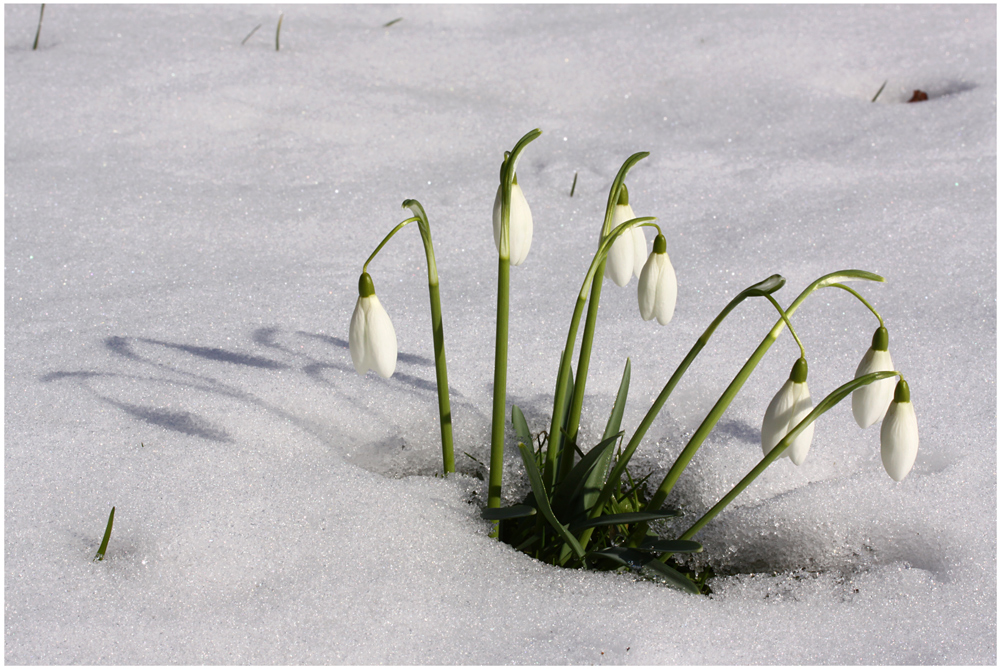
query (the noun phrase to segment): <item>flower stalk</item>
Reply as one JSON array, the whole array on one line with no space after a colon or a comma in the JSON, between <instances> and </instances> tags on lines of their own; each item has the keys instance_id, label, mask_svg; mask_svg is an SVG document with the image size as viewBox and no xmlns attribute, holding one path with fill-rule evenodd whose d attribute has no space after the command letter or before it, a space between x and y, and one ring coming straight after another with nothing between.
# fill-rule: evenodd
<instances>
[{"instance_id":1,"label":"flower stalk","mask_svg":"<svg viewBox=\"0 0 1000 669\"><path fill-rule=\"evenodd\" d=\"M816 290L829 286L844 280L859 279L883 282L883 278L875 274L861 270L841 270L821 277L805 288L786 310L727 387L682 451L655 492L649 504L650 508L659 509L673 488L680 476L702 444L714 428L755 368L785 327L787 318L794 314L803 301ZM629 540L630 545L641 543L649 526L640 525L633 533Z\"/></svg>"},{"instance_id":2,"label":"flower stalk","mask_svg":"<svg viewBox=\"0 0 1000 669\"><path fill-rule=\"evenodd\" d=\"M876 381L898 375L894 370L886 372L875 372L845 383L829 394L813 408L811 412L789 431L775 447L763 457L761 461L722 498L687 530L680 536L678 540L689 540L736 498L741 493L769 466L784 454L802 432L811 427L814 421L856 389ZM666 554L659 559L666 560L671 554Z\"/></svg>"},{"instance_id":3,"label":"flower stalk","mask_svg":"<svg viewBox=\"0 0 1000 669\"><path fill-rule=\"evenodd\" d=\"M563 438L568 438L570 445L576 441L589 369L589 364L596 327L596 323L603 284L603 280L593 281L574 383L574 392L565 426L556 426L557 416L560 423L564 418L554 409L559 405L554 403L553 424L549 433L550 451L554 448L556 453L563 452ZM648 156L650 152L638 152L629 157L622 165L613 182L609 194L599 242L599 249L612 231L612 222L624 185L625 178L631 168L637 163ZM560 466L560 478L564 477L573 465L574 453L571 448L566 450L565 464ZM603 277L606 271L607 249L595 270L595 275ZM570 358L575 345L575 332L566 347ZM557 380L557 387L560 382L561 376Z\"/></svg>"},{"instance_id":4,"label":"flower stalk","mask_svg":"<svg viewBox=\"0 0 1000 669\"><path fill-rule=\"evenodd\" d=\"M441 431L443 470L445 475L455 472L452 423L448 382L438 275L436 262L428 219L422 206L416 199L406 199L401 207L410 209L414 215L396 225L383 239L364 263L361 288L362 298L366 297L371 280L367 272L367 266L395 234L408 224L417 222L425 252L428 272L428 281L438 398L439 418ZM394 351L392 369L377 368L380 374L387 378L391 375L395 365L395 353ZM374 290L370 289L370 299L375 299ZM395 339L393 335L393 349L395 349Z\"/></svg>"},{"instance_id":5,"label":"flower stalk","mask_svg":"<svg viewBox=\"0 0 1000 669\"><path fill-rule=\"evenodd\" d=\"M524 135L505 159L501 167L501 185L500 230L498 248L498 279L495 354L490 461L487 508L499 508L501 501L505 420L509 316L509 278L511 259L511 214L512 192L516 170L516 163L520 153L526 145L541 135L541 130L535 129ZM497 527L492 535L497 536Z\"/></svg>"},{"instance_id":6,"label":"flower stalk","mask_svg":"<svg viewBox=\"0 0 1000 669\"><path fill-rule=\"evenodd\" d=\"M557 377L553 412L543 480L547 488L551 489L556 482L557 462L561 452L570 460L573 456L568 447L573 441L566 441L562 434L564 430L568 433L567 425L572 425L573 410L572 405L565 426L563 422L564 413L559 409L566 404L570 378L567 367L573 351L588 292L592 290L594 284L600 283L595 277L600 275L610 247L619 236L628 232L635 226L652 224L654 217L642 217L628 221L617 227L602 241L594 257L583 282L572 317L566 344ZM582 403L583 387L573 384L573 398L574 406L579 396ZM577 369L577 379L585 384L585 378ZM577 422L579 418L579 410L576 411Z\"/></svg>"}]
</instances>

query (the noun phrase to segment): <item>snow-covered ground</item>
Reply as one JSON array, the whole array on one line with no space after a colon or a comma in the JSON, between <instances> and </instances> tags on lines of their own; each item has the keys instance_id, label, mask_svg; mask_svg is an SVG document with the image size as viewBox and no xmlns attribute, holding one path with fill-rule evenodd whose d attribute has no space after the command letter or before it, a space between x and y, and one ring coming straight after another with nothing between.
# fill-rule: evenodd
<instances>
[{"instance_id":1,"label":"snow-covered ground","mask_svg":"<svg viewBox=\"0 0 1000 669\"><path fill-rule=\"evenodd\" d=\"M996 663L996 6L146 6L48 5L37 52L32 50L39 5L5 5L5 660L10 663L632 663L986 663ZM502 152L535 126L545 133L524 152L518 177L535 215L534 245L525 264L512 270L509 402L521 405L533 430L546 429L555 374L575 295L594 250L611 179L630 153L649 151L627 179L635 213L660 217L680 285L676 316L666 328L638 318L634 281L624 290L606 282L583 423L586 446L601 432L627 355L632 359L632 389L623 427L630 433L698 334L736 291L777 271L789 280L777 297L786 305L812 278L855 266L886 276L886 284L855 284L886 318L893 360L910 383L922 440L914 471L897 485L880 466L877 428L857 429L847 401L823 417L804 465L781 460L698 536L717 577L710 597L695 597L625 574L569 571L542 565L488 538L476 463L488 455L497 269L490 220ZM362 262L403 213L405 197L423 202L436 239L460 475L442 480L424 258L415 227L401 232L368 268L397 331L401 357L391 380L356 375L345 343ZM635 457L635 470L658 481L704 413L775 319L772 308L755 300L731 315L687 375ZM760 459L759 419L799 353L785 333L687 470L672 500L695 519ZM794 320L808 350L813 397L822 397L853 374L878 322L846 292L826 289L807 301ZM508 445L506 489L510 500L526 489L516 450ZM111 506L117 513L106 561L92 563ZM929 101L905 105L915 88L928 92ZM272 41L282 11L281 51Z\"/></svg>"}]
</instances>

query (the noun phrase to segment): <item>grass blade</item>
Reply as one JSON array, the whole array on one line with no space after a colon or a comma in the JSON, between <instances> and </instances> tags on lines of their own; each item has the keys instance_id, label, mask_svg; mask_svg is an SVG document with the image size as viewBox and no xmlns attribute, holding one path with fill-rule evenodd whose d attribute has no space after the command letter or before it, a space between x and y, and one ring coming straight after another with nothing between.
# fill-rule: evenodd
<instances>
[{"instance_id":1,"label":"grass blade","mask_svg":"<svg viewBox=\"0 0 1000 669\"><path fill-rule=\"evenodd\" d=\"M258 25L254 27L242 41L240 46L245 45L245 44L254 33L261 27L262 27L262 24L258 24Z\"/></svg>"},{"instance_id":2,"label":"grass blade","mask_svg":"<svg viewBox=\"0 0 1000 669\"><path fill-rule=\"evenodd\" d=\"M33 45L32 50L37 50L38 46L44 13L45 3L42 3L40 13L39 20Z\"/></svg>"},{"instance_id":3,"label":"grass blade","mask_svg":"<svg viewBox=\"0 0 1000 669\"><path fill-rule=\"evenodd\" d=\"M95 556L94 561L100 561L104 559L111 533L114 519L115 507L112 507L102 542Z\"/></svg>"}]
</instances>

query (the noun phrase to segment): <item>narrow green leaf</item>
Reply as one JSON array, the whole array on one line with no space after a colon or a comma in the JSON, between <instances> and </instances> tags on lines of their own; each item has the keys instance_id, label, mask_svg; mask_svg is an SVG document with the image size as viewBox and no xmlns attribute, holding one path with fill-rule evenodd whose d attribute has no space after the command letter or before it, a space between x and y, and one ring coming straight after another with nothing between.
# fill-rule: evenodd
<instances>
[{"instance_id":1,"label":"narrow green leaf","mask_svg":"<svg viewBox=\"0 0 1000 669\"><path fill-rule=\"evenodd\" d=\"M619 564L636 570L640 569L644 566L653 558L649 555L630 548L618 547L609 547L596 551L592 551L587 555L599 557L610 560Z\"/></svg>"},{"instance_id":2,"label":"narrow green leaf","mask_svg":"<svg viewBox=\"0 0 1000 669\"><path fill-rule=\"evenodd\" d=\"M565 513L574 509L586 493L591 483L591 476L602 460L606 460L606 456L613 452L613 447L622 434L621 432L608 437L588 452L574 467L553 493L552 506L559 516L566 517ZM580 510L587 510L585 503Z\"/></svg>"},{"instance_id":3,"label":"narrow green leaf","mask_svg":"<svg viewBox=\"0 0 1000 669\"><path fill-rule=\"evenodd\" d=\"M688 540L668 540L647 536L637 549L641 551L656 552L685 553L693 553L702 552L703 548L701 544L697 542Z\"/></svg>"},{"instance_id":4,"label":"narrow green leaf","mask_svg":"<svg viewBox=\"0 0 1000 669\"><path fill-rule=\"evenodd\" d=\"M538 510L549 523L570 546L577 558L583 559L584 551L574 536L556 518L549 504L540 473L535 462L534 454L529 436L527 444L519 441L518 445L538 506ZM521 411L515 407L518 413Z\"/></svg>"},{"instance_id":5,"label":"narrow green leaf","mask_svg":"<svg viewBox=\"0 0 1000 669\"><path fill-rule=\"evenodd\" d=\"M574 531L591 527L627 524L680 516L680 511L668 510L669 511L651 512L634 512L606 515L591 519L586 519L571 524L571 529Z\"/></svg>"},{"instance_id":6,"label":"narrow green leaf","mask_svg":"<svg viewBox=\"0 0 1000 669\"><path fill-rule=\"evenodd\" d=\"M654 571L663 576L667 579L668 584L691 594L701 594L700 590L696 584L680 572L659 561L654 559L644 564L643 567Z\"/></svg>"},{"instance_id":7,"label":"narrow green leaf","mask_svg":"<svg viewBox=\"0 0 1000 669\"><path fill-rule=\"evenodd\" d=\"M509 507L497 508L484 508L481 513L481 517L486 520L504 520L532 516L536 514L536 509L528 505L522 504Z\"/></svg>"},{"instance_id":8,"label":"narrow green leaf","mask_svg":"<svg viewBox=\"0 0 1000 669\"><path fill-rule=\"evenodd\" d=\"M626 363L614 405L603 435L602 439L606 439L611 435L619 433L622 418L626 404L630 379L630 359L627 358Z\"/></svg>"},{"instance_id":9,"label":"narrow green leaf","mask_svg":"<svg viewBox=\"0 0 1000 669\"><path fill-rule=\"evenodd\" d=\"M94 561L100 561L104 559L107 548L112 530L115 511L115 507L112 507L102 542L95 556Z\"/></svg>"},{"instance_id":10,"label":"narrow green leaf","mask_svg":"<svg viewBox=\"0 0 1000 669\"><path fill-rule=\"evenodd\" d=\"M514 426L516 434L521 442L531 446L532 442L532 437L531 435L522 411L516 405L512 405L512 422Z\"/></svg>"}]
</instances>

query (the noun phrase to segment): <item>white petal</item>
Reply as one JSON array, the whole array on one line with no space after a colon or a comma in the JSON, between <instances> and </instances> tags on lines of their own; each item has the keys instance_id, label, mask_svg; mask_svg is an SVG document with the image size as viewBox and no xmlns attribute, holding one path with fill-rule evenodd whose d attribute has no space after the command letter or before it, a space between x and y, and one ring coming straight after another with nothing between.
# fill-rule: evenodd
<instances>
[{"instance_id":1,"label":"white petal","mask_svg":"<svg viewBox=\"0 0 1000 669\"><path fill-rule=\"evenodd\" d=\"M891 377L880 380L857 389L852 394L852 411L857 424L862 428L866 428L883 418L888 407L893 398L896 379ZM856 371L855 378L877 371L890 371L894 370L889 351L876 351L870 347L862 359Z\"/></svg>"},{"instance_id":2,"label":"white petal","mask_svg":"<svg viewBox=\"0 0 1000 669\"><path fill-rule=\"evenodd\" d=\"M533 224L531 212L522 190L518 184L513 184L511 192L511 209L509 219L509 257L511 265L519 265L525 260L531 245L533 230ZM502 185L498 187L493 210L493 226L495 245L500 253L501 218L502 214Z\"/></svg>"},{"instance_id":3,"label":"white petal","mask_svg":"<svg viewBox=\"0 0 1000 669\"><path fill-rule=\"evenodd\" d=\"M915 461L919 442L917 424L914 408L911 402L900 403L892 401L887 410L881 426L881 456L885 471L896 481L901 481L907 476Z\"/></svg>"},{"instance_id":4,"label":"white petal","mask_svg":"<svg viewBox=\"0 0 1000 669\"><path fill-rule=\"evenodd\" d=\"M636 226L631 229L633 240L634 257L633 264L633 273L636 278L640 277L642 268L647 260L648 248L645 235L641 226Z\"/></svg>"},{"instance_id":5,"label":"white petal","mask_svg":"<svg viewBox=\"0 0 1000 669\"><path fill-rule=\"evenodd\" d=\"M513 184L511 194L510 231L510 259L511 265L520 265L526 258L531 246L533 231L533 222L531 212L521 187L517 184Z\"/></svg>"},{"instance_id":6,"label":"white petal","mask_svg":"<svg viewBox=\"0 0 1000 669\"><path fill-rule=\"evenodd\" d=\"M788 425L789 432L812 411L811 395L806 382L801 384L793 384L795 397L795 407ZM795 465L802 465L810 449L814 432L815 422L808 425L793 441L786 451Z\"/></svg>"},{"instance_id":7,"label":"white petal","mask_svg":"<svg viewBox=\"0 0 1000 669\"><path fill-rule=\"evenodd\" d=\"M370 300L366 310L365 355L366 364L384 378L388 378L393 374L397 357L397 342L393 326L387 313L378 300L377 296L373 295L368 298L361 298Z\"/></svg>"},{"instance_id":8,"label":"white petal","mask_svg":"<svg viewBox=\"0 0 1000 669\"><path fill-rule=\"evenodd\" d=\"M363 307L363 301L367 299L359 297L350 323L349 332L349 347L353 363L358 374L364 376L369 368L365 363L365 350L366 316Z\"/></svg>"},{"instance_id":9,"label":"white petal","mask_svg":"<svg viewBox=\"0 0 1000 669\"><path fill-rule=\"evenodd\" d=\"M662 263L658 261L659 254L653 254L645 264L640 275L638 285L638 298L640 313L643 319L647 321L654 318L656 293L658 279Z\"/></svg>"},{"instance_id":10,"label":"white petal","mask_svg":"<svg viewBox=\"0 0 1000 669\"><path fill-rule=\"evenodd\" d=\"M668 255L665 253L656 255L656 260L659 266L659 271L656 283L654 313L660 325L666 325L671 321L675 309L677 294L677 285L676 276Z\"/></svg>"},{"instance_id":11,"label":"white petal","mask_svg":"<svg viewBox=\"0 0 1000 669\"><path fill-rule=\"evenodd\" d=\"M788 379L774 397L766 409L761 427L761 442L763 451L765 455L775 447L788 432L789 422L795 408L795 397L792 380ZM781 456L782 458L790 454L787 448Z\"/></svg>"},{"instance_id":12,"label":"white petal","mask_svg":"<svg viewBox=\"0 0 1000 669\"><path fill-rule=\"evenodd\" d=\"M635 258L634 243L634 237L627 230L617 238L609 250L606 263L606 276L612 279L617 286L624 287L633 276L633 267ZM635 217L629 205L616 205L613 210L611 225L611 232L625 222Z\"/></svg>"}]
</instances>

